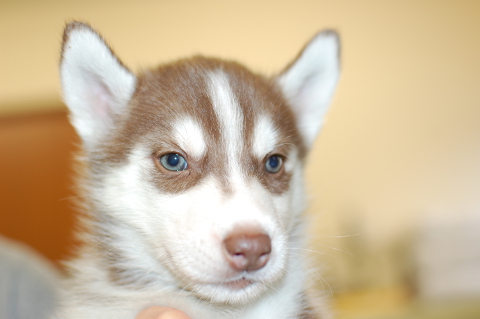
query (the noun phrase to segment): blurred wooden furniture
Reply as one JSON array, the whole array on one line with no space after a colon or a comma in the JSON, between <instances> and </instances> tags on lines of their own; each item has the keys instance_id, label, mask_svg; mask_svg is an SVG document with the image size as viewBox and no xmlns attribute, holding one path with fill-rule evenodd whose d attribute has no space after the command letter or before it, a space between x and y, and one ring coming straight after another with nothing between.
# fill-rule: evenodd
<instances>
[{"instance_id":1,"label":"blurred wooden furniture","mask_svg":"<svg viewBox=\"0 0 480 319\"><path fill-rule=\"evenodd\" d=\"M60 260L65 258L74 247L73 234L73 227L75 220L74 205L71 199L74 195L72 161L76 143L78 139L67 118L66 111L56 111L44 114L22 115L4 117L0 118L0 234L25 243L37 250L58 265Z\"/></svg>"}]
</instances>

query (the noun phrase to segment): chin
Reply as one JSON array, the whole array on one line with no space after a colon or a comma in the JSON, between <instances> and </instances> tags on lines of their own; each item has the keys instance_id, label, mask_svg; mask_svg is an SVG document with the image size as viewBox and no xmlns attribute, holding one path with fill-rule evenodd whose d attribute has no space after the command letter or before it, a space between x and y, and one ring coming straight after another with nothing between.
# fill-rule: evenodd
<instances>
[{"instance_id":1,"label":"chin","mask_svg":"<svg viewBox=\"0 0 480 319\"><path fill-rule=\"evenodd\" d=\"M205 299L211 302L219 304L224 304L232 306L237 306L246 304L257 298L267 290L269 285L265 283L249 279L242 277L243 278L223 282L218 284L201 284L195 285L192 289L199 298L200 299Z\"/></svg>"}]
</instances>

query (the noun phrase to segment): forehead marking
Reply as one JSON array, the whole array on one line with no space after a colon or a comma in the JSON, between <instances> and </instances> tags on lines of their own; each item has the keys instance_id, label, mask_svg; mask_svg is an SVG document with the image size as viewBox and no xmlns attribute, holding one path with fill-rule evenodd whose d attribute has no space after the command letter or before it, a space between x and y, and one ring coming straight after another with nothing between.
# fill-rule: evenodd
<instances>
[{"instance_id":1,"label":"forehead marking","mask_svg":"<svg viewBox=\"0 0 480 319\"><path fill-rule=\"evenodd\" d=\"M253 139L253 154L259 158L263 158L265 155L274 150L277 145L278 141L278 136L279 132L275 127L271 119L265 115L258 118L255 124Z\"/></svg>"},{"instance_id":2,"label":"forehead marking","mask_svg":"<svg viewBox=\"0 0 480 319\"><path fill-rule=\"evenodd\" d=\"M219 120L223 139L226 147L229 168L233 171L237 171L239 163L238 164L239 153L243 146L243 138L242 134L243 128L243 116L237 100L230 86L227 75L221 71L217 71L208 73L208 83L209 95L211 99L214 110Z\"/></svg>"},{"instance_id":3,"label":"forehead marking","mask_svg":"<svg viewBox=\"0 0 480 319\"><path fill-rule=\"evenodd\" d=\"M198 159L204 155L206 151L206 147L205 136L202 127L195 121L190 117L179 120L173 124L174 134L175 139L179 145L181 147L190 155Z\"/></svg>"}]
</instances>

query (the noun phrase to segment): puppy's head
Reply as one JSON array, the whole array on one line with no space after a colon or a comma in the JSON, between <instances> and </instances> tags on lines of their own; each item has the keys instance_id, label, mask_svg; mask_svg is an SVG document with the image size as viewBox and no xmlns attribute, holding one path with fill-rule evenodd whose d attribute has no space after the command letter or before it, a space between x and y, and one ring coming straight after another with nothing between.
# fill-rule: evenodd
<instances>
[{"instance_id":1,"label":"puppy's head","mask_svg":"<svg viewBox=\"0 0 480 319\"><path fill-rule=\"evenodd\" d=\"M338 40L335 33L327 31L317 35L286 70L277 77L270 79L254 74L237 63L201 57L178 61L134 76L119 60L96 32L84 23L70 23L65 30L61 66L61 78L65 101L71 112L71 120L83 142L87 167L87 177L91 209L106 223L112 223L111 227L102 227L102 233L121 232L126 234L108 234L119 239L113 246L131 262L122 263L122 267L143 267L153 274L163 268L163 280L169 280L182 289L192 292L200 298L222 303L237 304L247 302L281 279L287 267L290 239L304 205L302 175L304 159L319 130L338 79Z\"/></svg>"}]
</instances>

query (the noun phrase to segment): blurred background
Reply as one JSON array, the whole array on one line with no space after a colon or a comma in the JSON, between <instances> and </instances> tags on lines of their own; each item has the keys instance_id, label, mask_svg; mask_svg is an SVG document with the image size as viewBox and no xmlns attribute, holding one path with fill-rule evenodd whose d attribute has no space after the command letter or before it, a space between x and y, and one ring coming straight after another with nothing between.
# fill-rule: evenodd
<instances>
[{"instance_id":1,"label":"blurred background","mask_svg":"<svg viewBox=\"0 0 480 319\"><path fill-rule=\"evenodd\" d=\"M73 238L74 214L71 160L78 139L68 123L61 97L57 68L63 25L73 19L87 21L100 30L126 65L137 70L197 53L238 60L256 71L272 75L284 68L315 33L326 28L336 29L342 36L342 77L324 128L309 159L307 177L311 204L308 214L312 225L310 241L312 263L319 268L317 287L333 297L337 318L435 318L480 319L480 1L471 0L431 1L336 0L314 1L245 0L241 1L209 0L114 0L0 0L0 234L31 246L61 268L59 260L68 257L75 245Z\"/></svg>"}]
</instances>

